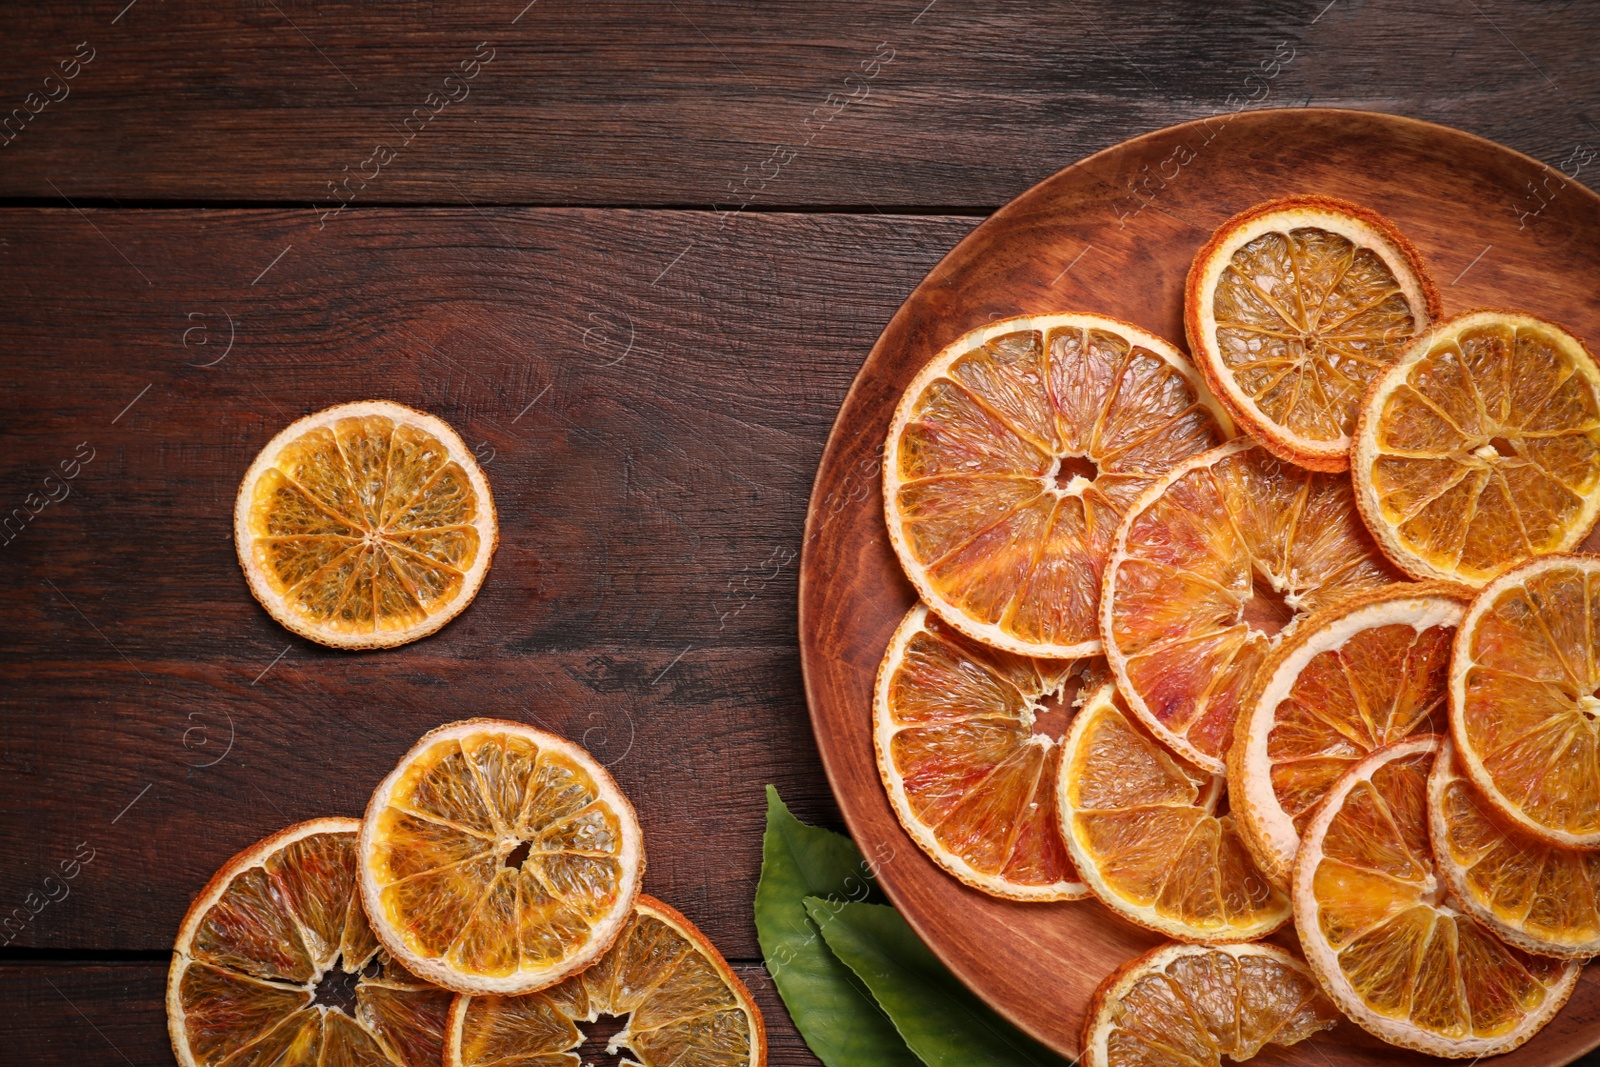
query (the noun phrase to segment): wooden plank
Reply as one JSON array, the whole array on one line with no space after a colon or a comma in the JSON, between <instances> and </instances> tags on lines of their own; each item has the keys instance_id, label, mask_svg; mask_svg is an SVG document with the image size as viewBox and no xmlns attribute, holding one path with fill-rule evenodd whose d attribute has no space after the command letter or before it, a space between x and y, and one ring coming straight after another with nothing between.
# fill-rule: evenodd
<instances>
[{"instance_id":1,"label":"wooden plank","mask_svg":"<svg viewBox=\"0 0 1600 1067\"><path fill-rule=\"evenodd\" d=\"M1023 9L947 0L781 2L751 6L701 0L677 3L364 5L348 0L240 5L54 1L0 10L9 61L0 73L0 118L15 116L0 155L0 197L294 201L334 208L341 202L718 205L724 209L816 205L936 205L991 210L1067 163L1141 132L1243 106L1341 106L1391 111L1468 129L1594 179L1597 117L1584 109L1600 90L1600 68L1589 60L1600 9L1517 0L1487 0L1473 5L1250 2L1224 10L1163 2L1136 13L1110 0Z\"/></svg>"},{"instance_id":2,"label":"wooden plank","mask_svg":"<svg viewBox=\"0 0 1600 1067\"><path fill-rule=\"evenodd\" d=\"M647 891L704 917L708 934L729 956L755 954L751 904L759 868L766 782L817 813L830 805L807 725L793 653L756 649L715 650L681 660L656 688L650 688L675 655L611 647L509 655L464 651L368 658L353 675L335 660L316 658L301 640L282 637L291 650L254 689L248 667L217 670L192 662L135 660L149 687L121 660L88 657L56 671L23 674L7 707L9 780L0 793L0 844L10 856L3 892L15 944L74 949L168 948L191 898L228 857L281 826L322 815L361 816L369 791L420 734L441 723L485 713L533 723L580 741L606 760L640 813L646 835ZM78 645L100 640L77 619Z\"/></svg>"},{"instance_id":3,"label":"wooden plank","mask_svg":"<svg viewBox=\"0 0 1600 1067\"><path fill-rule=\"evenodd\" d=\"M7 293L7 374L0 381L0 521L65 487L0 548L7 640L0 643L0 745L0 902L26 915L13 944L58 949L166 949L192 896L227 857L276 828L316 814L360 814L368 791L419 734L439 723L486 712L543 724L582 742L611 764L646 826L647 890L691 912L730 958L757 956L749 905L758 871L764 783L775 782L806 817L827 819L832 807L808 726L794 649L796 552L813 470L838 404L883 321L972 220L806 215L754 216L718 236L701 213L570 210L386 210L350 214L320 233L303 212L11 210L0 214L0 293ZM374 654L337 653L292 637L251 600L233 553L230 513L239 478L260 446L293 417L376 393L440 414L482 452L501 518L501 546L478 601L434 638ZM94 853L65 887L44 881L82 846Z\"/></svg>"},{"instance_id":4,"label":"wooden plank","mask_svg":"<svg viewBox=\"0 0 1600 1067\"><path fill-rule=\"evenodd\" d=\"M9 1009L0 1015L0 1047L4 1047L7 1061L44 1067L88 1064L169 1064L173 1062L165 1021L165 962L101 963L0 963L0 1001ZM777 997L764 968L758 963L735 963L734 968L753 991L767 1024L770 1067L814 1067L818 1062L804 1044Z\"/></svg>"}]
</instances>

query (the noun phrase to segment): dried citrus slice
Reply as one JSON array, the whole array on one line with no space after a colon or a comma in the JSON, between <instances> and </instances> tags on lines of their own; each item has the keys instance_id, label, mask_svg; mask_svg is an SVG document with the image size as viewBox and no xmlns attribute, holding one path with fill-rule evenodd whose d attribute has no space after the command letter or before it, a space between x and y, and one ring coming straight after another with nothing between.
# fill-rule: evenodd
<instances>
[{"instance_id":1,"label":"dried citrus slice","mask_svg":"<svg viewBox=\"0 0 1600 1067\"><path fill-rule=\"evenodd\" d=\"M1112 910L1138 924L1182 940L1214 943L1251 940L1271 933L1290 918L1289 898L1262 875L1241 839L1232 814L1224 813L1225 785L1222 779L1183 765L1125 715L1115 685L1108 681L1095 690L1075 717L1063 745L1058 803L1063 836L1085 883Z\"/></svg>"},{"instance_id":2,"label":"dried citrus slice","mask_svg":"<svg viewBox=\"0 0 1600 1067\"><path fill-rule=\"evenodd\" d=\"M884 465L885 508L890 540L921 598L951 625L979 640L1020 654L1064 658L1099 652L1095 615L1101 569L1112 533L1128 504L1161 472L1231 435L1231 422L1184 358L1168 343L1130 324L1096 315L1056 314L1003 320L966 334L948 346L917 375L903 396L888 435Z\"/></svg>"},{"instance_id":3,"label":"dried citrus slice","mask_svg":"<svg viewBox=\"0 0 1600 1067\"><path fill-rule=\"evenodd\" d=\"M458 435L440 419L393 402L369 401L336 406L302 418L276 435L257 457L240 484L235 507L235 547L252 593L274 618L296 634L335 648L378 648L403 644L433 633L466 607L479 591L497 542L496 515L487 480Z\"/></svg>"},{"instance_id":4,"label":"dried citrus slice","mask_svg":"<svg viewBox=\"0 0 1600 1067\"><path fill-rule=\"evenodd\" d=\"M1109 975L1095 991L1086 1014L1081 1043L1081 1067L1220 1067L1223 1055L1238 1063L1254 1057L1266 1044L1291 1046L1337 1024L1338 1013L1319 989L1307 966L1282 948L1264 944L1209 946L1167 943L1129 961Z\"/></svg>"},{"instance_id":5,"label":"dried citrus slice","mask_svg":"<svg viewBox=\"0 0 1600 1067\"><path fill-rule=\"evenodd\" d=\"M580 748L547 732L502 720L474 719L441 726L421 738L372 794L362 828L359 851L362 900L379 940L414 972L458 992L519 993L545 988L589 965L608 949L630 916L644 866L641 830L633 809L605 768Z\"/></svg>"},{"instance_id":6,"label":"dried citrus slice","mask_svg":"<svg viewBox=\"0 0 1600 1067\"><path fill-rule=\"evenodd\" d=\"M644 1067L760 1067L767 1061L764 1021L746 986L698 929L676 910L646 895L640 895L631 918L610 951L589 969L545 991L516 996L459 996L453 1006L445 1050L444 1067L576 1067L585 1036L575 1023L596 1021L602 1016L626 1016L626 1023L605 1048L612 1056L625 1049Z\"/></svg>"},{"instance_id":7,"label":"dried citrus slice","mask_svg":"<svg viewBox=\"0 0 1600 1067\"><path fill-rule=\"evenodd\" d=\"M1390 557L1414 577L1450 579L1480 587L1505 568L1530 557L1568 551L1580 544L1600 514L1600 369L1582 342L1555 324L1515 312L1479 311L1453 318L1416 340L1366 395L1352 453L1352 475L1362 516Z\"/></svg>"},{"instance_id":8,"label":"dried citrus slice","mask_svg":"<svg viewBox=\"0 0 1600 1067\"><path fill-rule=\"evenodd\" d=\"M1213 773L1224 773L1223 755L1232 741L1235 718L1261 664L1280 634L1307 614L1346 596L1398 578L1355 514L1348 479L1307 471L1277 459L1250 439L1239 439L1179 464L1132 505L1116 535L1105 572L1100 614L1107 658L1132 711L1175 751Z\"/></svg>"},{"instance_id":9,"label":"dried citrus slice","mask_svg":"<svg viewBox=\"0 0 1600 1067\"><path fill-rule=\"evenodd\" d=\"M326 1064L391 1064L400 1067L430 1067L439 1063L452 995L409 974L380 948L364 917L356 887L357 819L321 818L290 826L234 856L201 891L184 918L174 949L167 989L168 1023L175 1056L182 1067L258 1064L310 1067Z\"/></svg>"},{"instance_id":10,"label":"dried citrus slice","mask_svg":"<svg viewBox=\"0 0 1600 1067\"><path fill-rule=\"evenodd\" d=\"M989 648L959 633L919 604L906 616L892 638L878 674L874 707L874 733L879 773L901 825L926 853L964 883L996 896L1024 900L1071 900L1088 895L1058 834L1055 806L1061 722L1081 681L1081 661L1033 659Z\"/></svg>"},{"instance_id":11,"label":"dried citrus slice","mask_svg":"<svg viewBox=\"0 0 1600 1067\"><path fill-rule=\"evenodd\" d=\"M1369 382L1398 357L1405 344L1440 314L1440 299L1416 249L1388 220L1360 206L1324 197L1309 196L1270 201L1229 219L1197 254L1187 278L1184 319L1190 349L1212 389L1243 428L1277 455L1314 470L1346 470L1357 410Z\"/></svg>"},{"instance_id":12,"label":"dried citrus slice","mask_svg":"<svg viewBox=\"0 0 1600 1067\"><path fill-rule=\"evenodd\" d=\"M1600 848L1600 634L1594 620L1600 608L1600 556L1550 556L1528 562L1493 581L1475 598L1459 629L1453 649L1450 685L1450 723L1458 754L1467 773L1492 807L1527 831L1551 843L1569 847Z\"/></svg>"},{"instance_id":13,"label":"dried citrus slice","mask_svg":"<svg viewBox=\"0 0 1600 1067\"><path fill-rule=\"evenodd\" d=\"M1461 1058L1494 1055L1520 1046L1549 1021L1570 996L1581 970L1578 963L1531 955L1504 943L1449 902L1435 865L1428 835L1427 778L1442 739L1432 735L1408 739L1378 750L1351 768L1334 786L1306 829L1292 880L1296 925L1307 962L1338 1007L1366 1030L1393 1044L1435 1055Z\"/></svg>"},{"instance_id":14,"label":"dried citrus slice","mask_svg":"<svg viewBox=\"0 0 1600 1067\"><path fill-rule=\"evenodd\" d=\"M1450 644L1473 591L1455 584L1437 583L1397 583L1347 598L1307 618L1273 650L1260 672L1235 726L1235 738L1227 759L1230 792L1245 840L1260 866L1275 883L1287 887L1302 831L1318 801L1346 770L1372 751L1410 735L1441 733L1446 727Z\"/></svg>"},{"instance_id":15,"label":"dried citrus slice","mask_svg":"<svg viewBox=\"0 0 1600 1067\"><path fill-rule=\"evenodd\" d=\"M1456 901L1503 940L1532 953L1569 958L1585 958L1600 954L1600 851L1561 848L1541 841L1494 812L1462 772L1451 742L1445 741L1428 780L1429 827L1437 864Z\"/></svg>"}]
</instances>

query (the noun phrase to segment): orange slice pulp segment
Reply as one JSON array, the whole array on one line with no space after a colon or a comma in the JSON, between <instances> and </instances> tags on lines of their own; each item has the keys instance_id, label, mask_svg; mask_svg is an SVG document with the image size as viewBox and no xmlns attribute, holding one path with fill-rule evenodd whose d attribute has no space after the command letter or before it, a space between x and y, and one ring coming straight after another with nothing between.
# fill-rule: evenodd
<instances>
[{"instance_id":1,"label":"orange slice pulp segment","mask_svg":"<svg viewBox=\"0 0 1600 1067\"><path fill-rule=\"evenodd\" d=\"M1083 1029L1081 1062L1084 1067L1159 1067L1170 1064L1219 1067L1223 1056L1237 1063L1253 1058L1266 1043L1289 1047L1337 1024L1338 1012L1320 991L1307 965L1277 946L1262 944L1215 946L1169 944L1158 947L1122 965L1104 980L1091 999Z\"/></svg>"},{"instance_id":2,"label":"orange slice pulp segment","mask_svg":"<svg viewBox=\"0 0 1600 1067\"><path fill-rule=\"evenodd\" d=\"M1414 247L1390 222L1363 207L1323 197L1298 197L1264 203L1229 220L1194 259L1185 290L1185 322L1190 348L1210 385L1242 427L1276 455L1315 470L1346 470L1351 437L1362 396L1371 380L1398 357L1405 344L1439 314L1439 297Z\"/></svg>"},{"instance_id":3,"label":"orange slice pulp segment","mask_svg":"<svg viewBox=\"0 0 1600 1067\"><path fill-rule=\"evenodd\" d=\"M980 641L1021 654L1065 658L1099 652L1095 613L1105 552L1123 511L1145 486L1179 460L1214 446L1231 433L1231 423L1184 358L1171 345L1132 325L1095 315L1057 314L1004 320L964 335L943 350L909 385L888 434L884 467L885 508L891 542L922 599L948 623Z\"/></svg>"},{"instance_id":4,"label":"orange slice pulp segment","mask_svg":"<svg viewBox=\"0 0 1600 1067\"><path fill-rule=\"evenodd\" d=\"M1578 964L1531 955L1504 943L1448 901L1433 858L1428 833L1427 778L1441 743L1437 736L1423 736L1381 748L1346 772L1308 825L1296 863L1293 886L1296 925L1308 963L1336 1004L1355 1022L1387 1042L1438 1056L1475 1057L1509 1051L1526 1041L1554 1016L1570 995L1580 972Z\"/></svg>"},{"instance_id":5,"label":"orange slice pulp segment","mask_svg":"<svg viewBox=\"0 0 1600 1067\"><path fill-rule=\"evenodd\" d=\"M1212 773L1222 773L1235 721L1260 668L1282 630L1336 599L1390 582L1398 576L1373 543L1354 509L1348 479L1303 470L1277 459L1249 439L1241 439L1185 461L1149 489L1130 509L1115 538L1105 574L1100 616L1108 660L1132 711L1176 752Z\"/></svg>"},{"instance_id":6,"label":"orange slice pulp segment","mask_svg":"<svg viewBox=\"0 0 1600 1067\"><path fill-rule=\"evenodd\" d=\"M1428 796L1430 833L1437 863L1455 899L1480 922L1494 931L1501 939L1528 952L1570 958L1586 958L1600 953L1600 851L1568 849L1542 842L1492 810L1461 770L1451 743L1446 740L1430 775Z\"/></svg>"},{"instance_id":7,"label":"orange slice pulp segment","mask_svg":"<svg viewBox=\"0 0 1600 1067\"><path fill-rule=\"evenodd\" d=\"M577 1051L586 1039L577 1022L594 1022L603 1015L627 1017L624 1028L612 1037L605 1051L613 1056L624 1049L644 1067L759 1067L766 1062L766 1039L763 1019L747 988L708 940L681 913L646 895L639 896L634 913L609 952L587 970L545 991L517 996L460 996L453 1007L444 1060L446 1067L577 1066Z\"/></svg>"},{"instance_id":8,"label":"orange slice pulp segment","mask_svg":"<svg viewBox=\"0 0 1600 1067\"><path fill-rule=\"evenodd\" d=\"M1253 855L1276 884L1287 886L1301 834L1316 805L1340 776L1372 751L1410 735L1438 733L1445 730L1450 648L1472 591L1449 583L1397 583L1341 600L1304 620L1269 656L1236 723L1234 742L1227 759L1230 797Z\"/></svg>"},{"instance_id":9,"label":"orange slice pulp segment","mask_svg":"<svg viewBox=\"0 0 1600 1067\"><path fill-rule=\"evenodd\" d=\"M1451 677L1451 729L1463 766L1492 808L1526 831L1554 844L1588 848L1600 846L1600 634L1593 621L1600 606L1600 556L1554 556L1527 562L1491 583L1474 599L1455 641Z\"/></svg>"},{"instance_id":10,"label":"orange slice pulp segment","mask_svg":"<svg viewBox=\"0 0 1600 1067\"><path fill-rule=\"evenodd\" d=\"M1079 684L1083 664L1075 661L1034 659L988 648L962 635L919 604L906 616L891 641L878 676L874 706L874 736L880 775L902 826L931 858L964 882L993 895L1022 900L1076 899L1087 894L1060 838L1055 811L1060 728Z\"/></svg>"},{"instance_id":11,"label":"orange slice pulp segment","mask_svg":"<svg viewBox=\"0 0 1600 1067\"><path fill-rule=\"evenodd\" d=\"M301 636L336 647L392 647L432 633L462 610L477 594L497 541L497 523L487 481L459 437L441 420L395 403L372 401L337 406L301 419L278 434L261 452L241 483L235 508L235 539L239 557L253 594L279 622Z\"/></svg>"},{"instance_id":12,"label":"orange slice pulp segment","mask_svg":"<svg viewBox=\"0 0 1600 1067\"><path fill-rule=\"evenodd\" d=\"M1352 455L1352 472L1361 513L1387 553L1412 576L1453 580L1480 587L1509 566L1531 557L1573 550L1589 532L1600 512L1600 369L1581 341L1554 324L1515 312L1481 311L1453 318L1418 340L1375 384L1365 401Z\"/></svg>"},{"instance_id":13,"label":"orange slice pulp segment","mask_svg":"<svg viewBox=\"0 0 1600 1067\"><path fill-rule=\"evenodd\" d=\"M610 946L630 914L644 866L640 827L632 808L604 767L578 747L554 735L514 722L477 718L443 726L424 736L374 792L361 832L361 872L363 901L378 939L411 970L458 992L519 993L549 986L593 962Z\"/></svg>"},{"instance_id":14,"label":"orange slice pulp segment","mask_svg":"<svg viewBox=\"0 0 1600 1067\"><path fill-rule=\"evenodd\" d=\"M1219 942L1252 940L1269 934L1290 919L1289 898L1267 880L1253 862L1231 815L1220 810L1226 794L1223 781L1180 763L1124 713L1115 686L1108 681L1096 689L1074 719L1063 746L1059 805L1063 836L1085 883L1111 910L1140 925L1186 941Z\"/></svg>"},{"instance_id":15,"label":"orange slice pulp segment","mask_svg":"<svg viewBox=\"0 0 1600 1067\"><path fill-rule=\"evenodd\" d=\"M182 1067L268 1062L286 1067L315 1067L329 1063L377 1063L424 1067L439 1063L451 994L409 974L382 951L366 922L356 890L357 819L324 818L291 826L242 852L221 869L190 907L175 944L167 991L168 1022L175 1055Z\"/></svg>"}]
</instances>

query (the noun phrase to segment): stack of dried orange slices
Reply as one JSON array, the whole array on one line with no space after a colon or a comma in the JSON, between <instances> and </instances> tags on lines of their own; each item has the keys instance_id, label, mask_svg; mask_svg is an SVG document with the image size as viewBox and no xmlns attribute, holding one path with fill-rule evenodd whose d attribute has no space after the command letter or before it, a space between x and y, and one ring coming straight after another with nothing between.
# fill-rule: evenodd
<instances>
[{"instance_id":1,"label":"stack of dried orange slices","mask_svg":"<svg viewBox=\"0 0 1600 1067\"><path fill-rule=\"evenodd\" d=\"M1561 1009L1600 937L1600 560L1571 554L1600 516L1600 366L1566 329L1522 313L1481 310L1447 320L1420 254L1390 221L1358 205L1312 196L1267 202L1229 220L1197 254L1183 296L1191 362L1170 343L1128 323L1080 312L1004 319L955 339L913 379L895 413L884 451L884 503L890 541L920 599L893 636L878 673L872 720L879 772L901 826L934 861L975 890L1023 902L1096 898L1121 918L1174 939L1109 975L1090 1004L1083 1030L1084 1064L1214 1063L1305 1039L1345 1016L1389 1043L1446 1057L1478 1057L1519 1047ZM1303 956L1257 942L1292 921Z\"/></svg>"},{"instance_id":2,"label":"stack of dried orange slices","mask_svg":"<svg viewBox=\"0 0 1600 1067\"><path fill-rule=\"evenodd\" d=\"M640 822L607 770L586 752L557 736L513 722L476 718L440 727L419 740L372 795L364 819L319 818L281 830L229 860L193 902L175 944L166 998L175 1057L185 1067L322 1067L387 1064L401 1067L576 1066L586 1037L576 1024L608 1015L627 1017L606 1051L625 1050L644 1067L761 1067L767 1058L764 1022L748 990L711 943L680 912L639 892L644 860Z\"/></svg>"}]
</instances>

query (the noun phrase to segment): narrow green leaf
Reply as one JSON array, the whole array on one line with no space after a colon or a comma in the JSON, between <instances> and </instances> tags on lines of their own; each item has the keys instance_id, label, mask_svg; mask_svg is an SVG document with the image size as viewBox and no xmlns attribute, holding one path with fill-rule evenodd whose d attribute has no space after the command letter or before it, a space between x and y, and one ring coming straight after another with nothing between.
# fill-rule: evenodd
<instances>
[{"instance_id":1,"label":"narrow green leaf","mask_svg":"<svg viewBox=\"0 0 1600 1067\"><path fill-rule=\"evenodd\" d=\"M853 972L833 956L806 914L806 897L829 897L858 901L870 898L872 887L869 869L850 839L827 830L802 824L791 815L774 788L767 786L768 810L762 870L755 898L755 919L760 945L769 972L802 1037L827 1067L920 1067L920 1063Z\"/></svg>"},{"instance_id":2,"label":"narrow green leaf","mask_svg":"<svg viewBox=\"0 0 1600 1067\"><path fill-rule=\"evenodd\" d=\"M1069 1063L1012 1026L970 992L944 967L891 906L864 903L831 901L812 897L805 902L809 917L816 923L833 953L856 973L893 1021L905 1043L930 1067L1066 1067Z\"/></svg>"}]
</instances>

